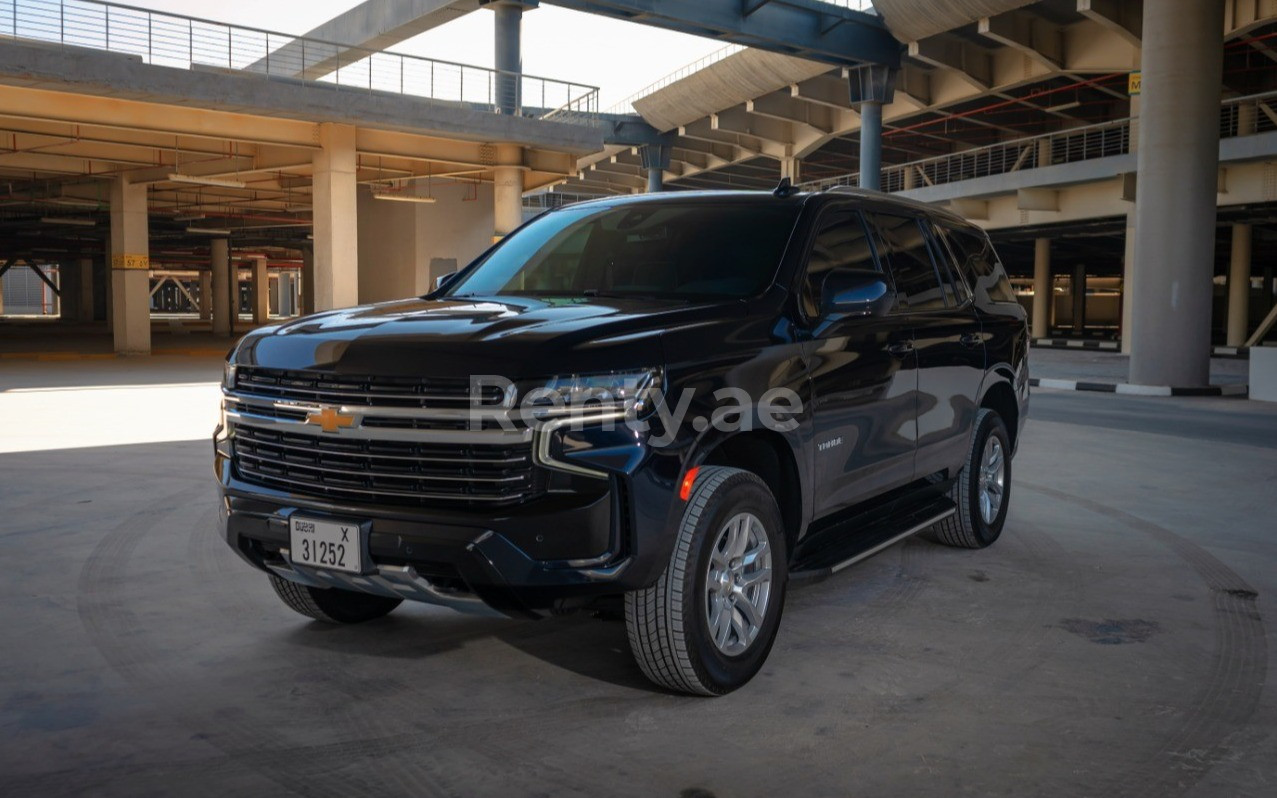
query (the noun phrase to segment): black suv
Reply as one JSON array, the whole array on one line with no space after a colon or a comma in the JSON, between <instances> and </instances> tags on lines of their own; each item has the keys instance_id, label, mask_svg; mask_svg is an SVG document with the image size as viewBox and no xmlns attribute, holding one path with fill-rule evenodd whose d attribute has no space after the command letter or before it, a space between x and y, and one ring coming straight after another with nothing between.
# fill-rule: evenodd
<instances>
[{"instance_id":1,"label":"black suv","mask_svg":"<svg viewBox=\"0 0 1277 798\"><path fill-rule=\"evenodd\" d=\"M225 367L223 418L214 440L225 538L244 559L265 572L284 603L315 620L352 623L381 617L407 598L473 612L535 618L582 609L624 615L633 653L646 676L672 690L716 696L740 687L760 669L774 641L789 580L826 576L920 531L950 545L979 549L998 539L1008 510L1011 464L1029 398L1026 320L986 234L954 214L875 193L844 190L805 195L782 187L775 192L668 193L584 202L547 213L524 225L426 297L326 312L248 334Z\"/></svg>"}]
</instances>

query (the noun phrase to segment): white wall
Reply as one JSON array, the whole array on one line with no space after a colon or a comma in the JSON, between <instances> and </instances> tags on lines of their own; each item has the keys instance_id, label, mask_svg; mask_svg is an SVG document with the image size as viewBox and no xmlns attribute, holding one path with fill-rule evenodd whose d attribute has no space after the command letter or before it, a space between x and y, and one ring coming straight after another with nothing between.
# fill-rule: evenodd
<instances>
[{"instance_id":1,"label":"white wall","mask_svg":"<svg viewBox=\"0 0 1277 798\"><path fill-rule=\"evenodd\" d=\"M421 295L431 290L435 278L464 265L481 253L491 244L494 226L493 190L491 185L469 186L454 184L435 184L430 193L439 200L431 205L377 200L361 188L358 201L359 227L359 302L376 302ZM423 185L417 190L424 193Z\"/></svg>"}]
</instances>

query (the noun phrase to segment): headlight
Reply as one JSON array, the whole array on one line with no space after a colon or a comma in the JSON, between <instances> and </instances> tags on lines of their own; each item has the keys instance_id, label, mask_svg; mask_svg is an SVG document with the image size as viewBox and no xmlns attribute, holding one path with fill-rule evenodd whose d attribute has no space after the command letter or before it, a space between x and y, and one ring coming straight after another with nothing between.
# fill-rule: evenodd
<instances>
[{"instance_id":1,"label":"headlight","mask_svg":"<svg viewBox=\"0 0 1277 798\"><path fill-rule=\"evenodd\" d=\"M237 365L228 361L224 365L224 372L222 384L223 389L228 390L235 389Z\"/></svg>"},{"instance_id":2,"label":"headlight","mask_svg":"<svg viewBox=\"0 0 1277 798\"><path fill-rule=\"evenodd\" d=\"M578 413L591 410L622 410L641 414L653 408L660 395L661 378L659 369L652 368L634 371L587 375L577 374L555 376L545 386L531 390L525 399L534 409Z\"/></svg>"}]
</instances>

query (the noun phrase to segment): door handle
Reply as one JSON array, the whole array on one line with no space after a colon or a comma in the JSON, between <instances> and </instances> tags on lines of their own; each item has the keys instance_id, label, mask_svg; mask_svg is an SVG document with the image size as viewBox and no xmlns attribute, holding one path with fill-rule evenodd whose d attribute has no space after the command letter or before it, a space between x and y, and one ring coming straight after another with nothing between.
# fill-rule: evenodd
<instances>
[{"instance_id":1,"label":"door handle","mask_svg":"<svg viewBox=\"0 0 1277 798\"><path fill-rule=\"evenodd\" d=\"M977 333L967 333L962 335L959 339L962 345L971 348L981 345L983 342L982 336Z\"/></svg>"},{"instance_id":2,"label":"door handle","mask_svg":"<svg viewBox=\"0 0 1277 798\"><path fill-rule=\"evenodd\" d=\"M911 341L891 343L886 347L887 352L895 356L903 356L913 351L915 344Z\"/></svg>"}]
</instances>

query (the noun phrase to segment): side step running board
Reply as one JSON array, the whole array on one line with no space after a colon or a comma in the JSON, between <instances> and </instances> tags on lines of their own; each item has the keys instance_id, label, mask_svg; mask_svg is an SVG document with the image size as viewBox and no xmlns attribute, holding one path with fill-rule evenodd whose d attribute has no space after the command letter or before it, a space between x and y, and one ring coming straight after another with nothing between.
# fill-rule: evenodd
<instances>
[{"instance_id":1,"label":"side step running board","mask_svg":"<svg viewBox=\"0 0 1277 798\"><path fill-rule=\"evenodd\" d=\"M790 577L797 582L822 579L852 566L954 515L958 509L947 496L941 496L918 507L876 518L864 516L824 530L815 537L800 544L797 557L791 566Z\"/></svg>"},{"instance_id":2,"label":"side step running board","mask_svg":"<svg viewBox=\"0 0 1277 798\"><path fill-rule=\"evenodd\" d=\"M910 537L939 522L955 514L957 508L953 508L946 511L862 552L851 557L831 567L828 571L833 574L870 557L891 546Z\"/></svg>"}]
</instances>

